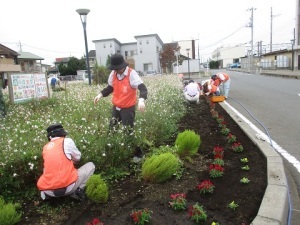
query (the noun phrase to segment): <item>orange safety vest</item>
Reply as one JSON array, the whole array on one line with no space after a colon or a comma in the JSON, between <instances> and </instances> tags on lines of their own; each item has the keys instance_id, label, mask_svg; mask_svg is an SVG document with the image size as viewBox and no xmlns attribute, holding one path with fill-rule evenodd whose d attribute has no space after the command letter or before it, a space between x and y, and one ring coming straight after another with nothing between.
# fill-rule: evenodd
<instances>
[{"instance_id":1,"label":"orange safety vest","mask_svg":"<svg viewBox=\"0 0 300 225\"><path fill-rule=\"evenodd\" d=\"M219 81L219 83L224 82L227 82L225 81L229 80L229 75L225 73L221 73L224 75L225 79L226 80L222 81L219 77L219 75L220 73L217 74L217 78Z\"/></svg>"},{"instance_id":2,"label":"orange safety vest","mask_svg":"<svg viewBox=\"0 0 300 225\"><path fill-rule=\"evenodd\" d=\"M113 76L113 80L112 84L114 89L112 101L115 106L121 108L129 108L135 105L137 100L137 89L132 88L130 84L130 74L132 70L133 69L129 68L128 73L128 75L126 76L121 80L118 79L116 72L115 72Z\"/></svg>"},{"instance_id":3,"label":"orange safety vest","mask_svg":"<svg viewBox=\"0 0 300 225\"><path fill-rule=\"evenodd\" d=\"M217 86L213 85L215 84L210 84L212 88L211 88L210 92L213 93L215 93L217 90Z\"/></svg>"},{"instance_id":4,"label":"orange safety vest","mask_svg":"<svg viewBox=\"0 0 300 225\"><path fill-rule=\"evenodd\" d=\"M64 142L64 137L62 137L52 140L43 147L44 170L42 175L37 182L37 186L39 190L53 190L66 187L75 182L78 178L78 173L72 161L66 157L63 146Z\"/></svg>"}]
</instances>

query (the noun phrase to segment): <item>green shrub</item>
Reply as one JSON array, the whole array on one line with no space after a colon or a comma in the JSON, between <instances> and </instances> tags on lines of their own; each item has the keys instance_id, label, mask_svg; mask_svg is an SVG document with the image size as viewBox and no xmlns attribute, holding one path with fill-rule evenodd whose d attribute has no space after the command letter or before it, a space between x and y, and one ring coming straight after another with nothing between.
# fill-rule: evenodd
<instances>
[{"instance_id":1,"label":"green shrub","mask_svg":"<svg viewBox=\"0 0 300 225\"><path fill-rule=\"evenodd\" d=\"M201 141L200 136L195 133L194 131L190 130L186 130L183 132L178 134L177 138L176 139L175 144L177 147L177 153L180 157L191 156L195 155L196 154L201 143Z\"/></svg>"},{"instance_id":2,"label":"green shrub","mask_svg":"<svg viewBox=\"0 0 300 225\"><path fill-rule=\"evenodd\" d=\"M108 198L108 189L107 185L103 179L102 179L100 174L96 175L97 174L93 174L88 180L86 184L86 194L88 197L89 198L97 203L102 203L107 202Z\"/></svg>"},{"instance_id":3,"label":"green shrub","mask_svg":"<svg viewBox=\"0 0 300 225\"><path fill-rule=\"evenodd\" d=\"M150 182L155 183L163 182L171 178L173 174L175 174L180 167L179 159L173 154L171 152L168 152L157 155L152 155L151 157L147 158L146 159L142 166L142 175L145 180Z\"/></svg>"},{"instance_id":4,"label":"green shrub","mask_svg":"<svg viewBox=\"0 0 300 225\"><path fill-rule=\"evenodd\" d=\"M3 198L0 197L0 224L3 225L12 225L17 223L20 221L22 214L23 213L19 212L16 211L17 205L10 203L8 203L6 204Z\"/></svg>"}]
</instances>

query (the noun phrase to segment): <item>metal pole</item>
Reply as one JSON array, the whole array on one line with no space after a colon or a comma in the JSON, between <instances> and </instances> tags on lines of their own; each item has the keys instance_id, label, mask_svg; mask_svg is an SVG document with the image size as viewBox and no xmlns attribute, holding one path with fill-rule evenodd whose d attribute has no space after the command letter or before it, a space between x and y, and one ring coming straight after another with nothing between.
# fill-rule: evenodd
<instances>
[{"instance_id":1,"label":"metal pole","mask_svg":"<svg viewBox=\"0 0 300 225\"><path fill-rule=\"evenodd\" d=\"M176 69L177 75L178 77L178 66L179 68L178 59L178 51L177 49L176 53L177 67L177 71Z\"/></svg>"},{"instance_id":2,"label":"metal pole","mask_svg":"<svg viewBox=\"0 0 300 225\"><path fill-rule=\"evenodd\" d=\"M188 70L189 80L190 78L190 69L189 56L189 51L188 54Z\"/></svg>"},{"instance_id":3,"label":"metal pole","mask_svg":"<svg viewBox=\"0 0 300 225\"><path fill-rule=\"evenodd\" d=\"M87 14L91 11L88 9L77 9L76 11L80 16L81 21L83 26L84 32L85 47L86 53L86 62L88 74L89 84L91 87L91 77L89 61L88 50L87 36L86 31L86 22Z\"/></svg>"},{"instance_id":4,"label":"metal pole","mask_svg":"<svg viewBox=\"0 0 300 225\"><path fill-rule=\"evenodd\" d=\"M88 73L89 85L91 85L91 78L90 67L89 63L88 48L87 38L86 29L86 24L85 22L81 23L83 24L84 32L85 45L86 53L86 60Z\"/></svg>"}]
</instances>

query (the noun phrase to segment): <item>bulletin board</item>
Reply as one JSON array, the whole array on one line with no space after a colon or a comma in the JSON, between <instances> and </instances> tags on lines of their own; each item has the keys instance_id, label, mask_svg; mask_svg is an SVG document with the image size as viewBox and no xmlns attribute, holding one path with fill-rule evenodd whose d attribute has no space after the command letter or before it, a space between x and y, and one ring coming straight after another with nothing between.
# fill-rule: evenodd
<instances>
[{"instance_id":1,"label":"bulletin board","mask_svg":"<svg viewBox=\"0 0 300 225\"><path fill-rule=\"evenodd\" d=\"M49 96L49 88L48 86L46 74L10 74L8 77L8 82L10 95L10 99L12 103L18 103L28 101L33 99L37 99L48 98Z\"/></svg>"}]
</instances>

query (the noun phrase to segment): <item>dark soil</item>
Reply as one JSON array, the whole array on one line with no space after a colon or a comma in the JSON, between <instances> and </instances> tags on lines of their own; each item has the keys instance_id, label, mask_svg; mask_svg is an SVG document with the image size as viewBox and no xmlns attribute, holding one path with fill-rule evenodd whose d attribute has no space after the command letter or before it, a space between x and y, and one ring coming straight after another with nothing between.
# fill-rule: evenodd
<instances>
[{"instance_id":1,"label":"dark soil","mask_svg":"<svg viewBox=\"0 0 300 225\"><path fill-rule=\"evenodd\" d=\"M82 204L69 199L56 200L45 203L41 203L35 208L39 208L46 204L50 207L60 208L56 216L37 213L32 207L27 206L20 224L25 225L49 224L64 225L84 225L96 218L100 219L106 225L129 225L134 223L130 220L130 213L135 209L149 208L153 213L149 225L191 225L196 223L189 218L187 210L175 211L169 206L170 194L179 193L187 193L187 207L198 203L202 205L207 215L207 221L199 223L210 225L215 221L222 225L249 225L256 216L267 185L267 171L266 160L260 151L217 102L215 108L219 115L223 116L227 127L230 131L244 147L244 151L240 153L230 150L231 144L228 144L227 136L221 134L217 121L211 115L211 106L205 97L200 99L200 104L187 105L187 113L182 119L179 124L180 131L193 130L200 135L202 141L197 155L190 162L185 161L184 165L185 169L181 178L158 184L145 183L142 179L138 180L134 175L128 176L117 182L110 189L108 202L104 204L97 204L86 201ZM219 178L210 178L208 168L213 159L213 150L216 145L224 147L224 175ZM200 194L196 187L202 180L211 179L216 188L212 194ZM250 170L246 171L241 169L243 165L239 159L248 157ZM240 206L234 210L227 206L233 201ZM251 182L245 185L239 181L244 177L248 178ZM62 207L67 201L72 202L66 207Z\"/></svg>"}]
</instances>

